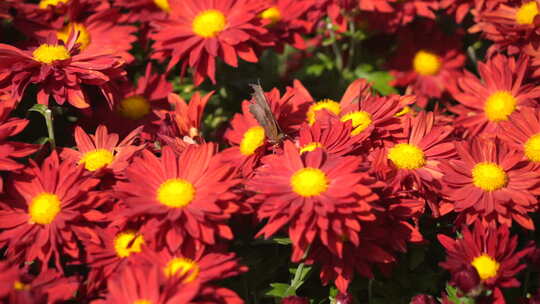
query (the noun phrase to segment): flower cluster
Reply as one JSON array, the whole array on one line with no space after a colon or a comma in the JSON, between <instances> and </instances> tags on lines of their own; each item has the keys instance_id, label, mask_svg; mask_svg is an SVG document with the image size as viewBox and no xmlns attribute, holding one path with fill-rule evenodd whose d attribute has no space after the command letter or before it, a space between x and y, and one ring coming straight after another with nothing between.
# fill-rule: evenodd
<instances>
[{"instance_id":1,"label":"flower cluster","mask_svg":"<svg viewBox=\"0 0 540 304\"><path fill-rule=\"evenodd\" d=\"M540 0L102 0L5 1L0 2L0 275L0 303L118 303L137 304L180 303L262 303L260 297L279 297L283 303L360 303L395 303L406 298L414 303L453 303L539 303L535 292L539 251L534 240L540 203ZM432 276L393 298L385 292L398 283L414 281L416 267ZM520 298L504 290L521 287L525 298ZM282 282L292 273L291 284Z\"/></svg>"}]
</instances>

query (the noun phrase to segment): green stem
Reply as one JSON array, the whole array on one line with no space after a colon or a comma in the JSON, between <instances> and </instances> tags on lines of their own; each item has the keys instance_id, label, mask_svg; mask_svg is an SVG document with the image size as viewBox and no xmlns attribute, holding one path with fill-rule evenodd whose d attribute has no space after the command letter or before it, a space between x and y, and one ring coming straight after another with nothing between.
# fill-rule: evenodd
<instances>
[{"instance_id":1,"label":"green stem","mask_svg":"<svg viewBox=\"0 0 540 304\"><path fill-rule=\"evenodd\" d=\"M302 258L302 261L297 268L295 272L295 274L291 283L284 293L285 296L288 296L290 289L297 285L300 279L301 281L302 277L302 274L304 266L305 266L304 261L306 258L309 252L310 248L310 246L308 246ZM296 287L294 287L294 294L296 294Z\"/></svg>"},{"instance_id":2,"label":"green stem","mask_svg":"<svg viewBox=\"0 0 540 304\"><path fill-rule=\"evenodd\" d=\"M353 63L353 59L355 55L355 44L354 46L355 40L355 33L356 29L355 28L355 23L353 19L349 24L349 30L351 33L349 49L346 67L344 68L349 71L352 67Z\"/></svg>"},{"instance_id":3,"label":"green stem","mask_svg":"<svg viewBox=\"0 0 540 304\"><path fill-rule=\"evenodd\" d=\"M44 112L44 117L45 117L48 134L49 139L51 144L51 147L53 151L56 150L55 135L54 137L53 119L52 112L51 110L47 108Z\"/></svg>"},{"instance_id":4,"label":"green stem","mask_svg":"<svg viewBox=\"0 0 540 304\"><path fill-rule=\"evenodd\" d=\"M332 40L332 47L334 54L336 57L336 65L337 69L341 72L343 69L343 59L336 37L335 33L333 28L331 28L329 32L331 36Z\"/></svg>"}]
</instances>

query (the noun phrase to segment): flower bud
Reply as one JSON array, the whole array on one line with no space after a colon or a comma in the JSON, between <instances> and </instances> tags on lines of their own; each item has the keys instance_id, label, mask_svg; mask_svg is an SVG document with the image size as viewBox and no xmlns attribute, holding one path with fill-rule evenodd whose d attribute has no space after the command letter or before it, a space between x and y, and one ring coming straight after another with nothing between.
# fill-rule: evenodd
<instances>
[{"instance_id":1,"label":"flower bud","mask_svg":"<svg viewBox=\"0 0 540 304\"><path fill-rule=\"evenodd\" d=\"M290 297L283 298L281 302L281 304L309 304L309 300L307 298L295 296L288 296Z\"/></svg>"},{"instance_id":2,"label":"flower bud","mask_svg":"<svg viewBox=\"0 0 540 304\"><path fill-rule=\"evenodd\" d=\"M437 304L437 303L434 298L430 295L422 294L418 295L417 295L412 298L410 304Z\"/></svg>"},{"instance_id":3,"label":"flower bud","mask_svg":"<svg viewBox=\"0 0 540 304\"><path fill-rule=\"evenodd\" d=\"M477 271L472 266L468 266L452 274L451 283L455 286L462 292L465 294L468 294L480 284L480 278Z\"/></svg>"}]
</instances>

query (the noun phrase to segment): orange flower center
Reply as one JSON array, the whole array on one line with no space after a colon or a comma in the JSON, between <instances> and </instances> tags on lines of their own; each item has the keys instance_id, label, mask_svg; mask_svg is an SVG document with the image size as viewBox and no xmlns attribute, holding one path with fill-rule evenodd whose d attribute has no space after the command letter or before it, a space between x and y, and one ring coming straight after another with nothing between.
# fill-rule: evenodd
<instances>
[{"instance_id":1,"label":"orange flower center","mask_svg":"<svg viewBox=\"0 0 540 304\"><path fill-rule=\"evenodd\" d=\"M482 162L475 165L472 170L473 184L477 187L485 191L492 191L500 189L506 186L508 182L508 178L506 172L498 165L494 163L490 162Z\"/></svg>"},{"instance_id":2,"label":"orange flower center","mask_svg":"<svg viewBox=\"0 0 540 304\"><path fill-rule=\"evenodd\" d=\"M59 40L64 41L62 42L67 43L69 37L74 31L79 32L79 36L77 38L76 42L80 44L80 50L85 50L91 42L91 38L90 34L84 25L79 23L70 23L56 33Z\"/></svg>"},{"instance_id":3,"label":"orange flower center","mask_svg":"<svg viewBox=\"0 0 540 304\"><path fill-rule=\"evenodd\" d=\"M22 282L18 280L16 281L15 281L13 285L13 289L15 289L17 291L29 290L30 288L31 287L27 284L22 283Z\"/></svg>"},{"instance_id":4,"label":"orange flower center","mask_svg":"<svg viewBox=\"0 0 540 304\"><path fill-rule=\"evenodd\" d=\"M129 256L133 253L138 253L142 251L142 246L145 242L143 236L138 234L134 231L126 231L124 232L118 233L115 237L114 241L114 245L115 251L118 257L124 258Z\"/></svg>"},{"instance_id":5,"label":"orange flower center","mask_svg":"<svg viewBox=\"0 0 540 304\"><path fill-rule=\"evenodd\" d=\"M30 203L28 211L31 219L31 222L44 225L49 224L53 222L57 215L61 210L61 202L56 194L48 193L44 192L35 196Z\"/></svg>"},{"instance_id":6,"label":"orange flower center","mask_svg":"<svg viewBox=\"0 0 540 304\"><path fill-rule=\"evenodd\" d=\"M182 276L190 272L186 279L185 278L184 283L188 283L191 282L197 278L200 271L198 264L194 261L190 259L184 258L179 258L177 257L170 260L167 264L164 269L164 273L166 277L170 277L174 275L178 276Z\"/></svg>"},{"instance_id":7,"label":"orange flower center","mask_svg":"<svg viewBox=\"0 0 540 304\"><path fill-rule=\"evenodd\" d=\"M168 13L171 10L170 7L168 0L153 0L156 5L162 10Z\"/></svg>"},{"instance_id":8,"label":"orange flower center","mask_svg":"<svg viewBox=\"0 0 540 304\"><path fill-rule=\"evenodd\" d=\"M372 118L370 114L368 112L364 111L356 111L348 113L347 114L341 117L341 121L345 122L346 121L351 120L352 124L354 128L352 132L351 131L351 135L357 135L359 134L372 124Z\"/></svg>"},{"instance_id":9,"label":"orange flower center","mask_svg":"<svg viewBox=\"0 0 540 304\"><path fill-rule=\"evenodd\" d=\"M70 58L70 55L67 49L62 45L57 45L43 44L36 48L33 52L33 57L36 61L48 64L52 63L59 60L65 60Z\"/></svg>"},{"instance_id":10,"label":"orange flower center","mask_svg":"<svg viewBox=\"0 0 540 304\"><path fill-rule=\"evenodd\" d=\"M327 190L328 186L328 180L325 173L321 170L317 168L311 168L303 168L295 172L290 179L290 183L293 191L299 195L305 197L311 197L319 195Z\"/></svg>"},{"instance_id":11,"label":"orange flower center","mask_svg":"<svg viewBox=\"0 0 540 304\"><path fill-rule=\"evenodd\" d=\"M488 97L484 106L484 111L487 119L493 122L498 122L508 120L508 117L513 113L516 108L517 101L515 97L508 91L496 91Z\"/></svg>"},{"instance_id":12,"label":"orange flower center","mask_svg":"<svg viewBox=\"0 0 540 304\"><path fill-rule=\"evenodd\" d=\"M540 133L537 133L529 138L525 143L524 146L524 152L526 156L530 161L535 162L540 162Z\"/></svg>"},{"instance_id":13,"label":"orange flower center","mask_svg":"<svg viewBox=\"0 0 540 304\"><path fill-rule=\"evenodd\" d=\"M397 168L402 169L414 170L422 167L425 165L426 161L424 153L421 149L413 145L405 143L400 143L389 149L388 153L388 157Z\"/></svg>"},{"instance_id":14,"label":"orange flower center","mask_svg":"<svg viewBox=\"0 0 540 304\"><path fill-rule=\"evenodd\" d=\"M536 1L530 1L520 6L516 13L515 18L516 22L521 25L532 25L536 16L538 15L539 11Z\"/></svg>"},{"instance_id":15,"label":"orange flower center","mask_svg":"<svg viewBox=\"0 0 540 304\"><path fill-rule=\"evenodd\" d=\"M262 19L266 19L270 21L270 25L272 25L280 21L282 17L280 10L277 7L273 6L263 11L260 15L260 16Z\"/></svg>"},{"instance_id":16,"label":"orange flower center","mask_svg":"<svg viewBox=\"0 0 540 304\"><path fill-rule=\"evenodd\" d=\"M151 304L153 303L149 300L143 299L138 299L140 300L136 300L132 303L135 304Z\"/></svg>"},{"instance_id":17,"label":"orange flower center","mask_svg":"<svg viewBox=\"0 0 540 304\"><path fill-rule=\"evenodd\" d=\"M192 29L194 33L201 37L205 38L209 38L216 37L220 32L224 30L227 24L227 20L224 14L219 11L214 9L209 9L211 10L206 10L198 14L194 19L192 23Z\"/></svg>"},{"instance_id":18,"label":"orange flower center","mask_svg":"<svg viewBox=\"0 0 540 304\"><path fill-rule=\"evenodd\" d=\"M439 56L432 52L427 51L423 50L419 50L416 54L413 60L413 65L414 69L418 74L426 76L437 75L441 67L441 61Z\"/></svg>"},{"instance_id":19,"label":"orange flower center","mask_svg":"<svg viewBox=\"0 0 540 304\"><path fill-rule=\"evenodd\" d=\"M112 152L106 149L95 149L97 150L90 151L85 153L79 162L79 164L84 164L85 168L90 171L95 171L107 166L114 161L114 156Z\"/></svg>"},{"instance_id":20,"label":"orange flower center","mask_svg":"<svg viewBox=\"0 0 540 304\"><path fill-rule=\"evenodd\" d=\"M309 107L307 114L307 120L310 125L314 124L316 120L316 113L321 110L327 110L332 113L338 116L341 110L341 107L339 103L330 99L324 99L320 101L315 103Z\"/></svg>"},{"instance_id":21,"label":"orange flower center","mask_svg":"<svg viewBox=\"0 0 540 304\"><path fill-rule=\"evenodd\" d=\"M260 126L255 126L248 129L244 134L240 144L240 150L241 154L247 156L251 155L260 147L264 144L265 137L265 133L264 129Z\"/></svg>"},{"instance_id":22,"label":"orange flower center","mask_svg":"<svg viewBox=\"0 0 540 304\"><path fill-rule=\"evenodd\" d=\"M310 152L313 151L318 148L322 148L322 144L318 142L312 142L303 146L300 151L300 154L302 154L306 152Z\"/></svg>"},{"instance_id":23,"label":"orange flower center","mask_svg":"<svg viewBox=\"0 0 540 304\"><path fill-rule=\"evenodd\" d=\"M147 115L151 112L151 106L147 99L138 95L128 97L121 100L117 109L120 115L126 118L133 120L137 120L142 118Z\"/></svg>"},{"instance_id":24,"label":"orange flower center","mask_svg":"<svg viewBox=\"0 0 540 304\"><path fill-rule=\"evenodd\" d=\"M485 280L496 277L499 267L500 269L500 264L494 259L485 253L473 259L474 260L470 263L476 269L481 280Z\"/></svg>"},{"instance_id":25,"label":"orange flower center","mask_svg":"<svg viewBox=\"0 0 540 304\"><path fill-rule=\"evenodd\" d=\"M183 179L177 178L173 178L167 180L161 184L157 191L157 200L164 205L173 208L179 208L187 206L194 199L196 190L192 184L188 181Z\"/></svg>"},{"instance_id":26,"label":"orange flower center","mask_svg":"<svg viewBox=\"0 0 540 304\"><path fill-rule=\"evenodd\" d=\"M51 6L55 6L61 3L66 3L70 1L68 0L41 0L39 4L39 8L42 9L46 9L49 5Z\"/></svg>"}]
</instances>

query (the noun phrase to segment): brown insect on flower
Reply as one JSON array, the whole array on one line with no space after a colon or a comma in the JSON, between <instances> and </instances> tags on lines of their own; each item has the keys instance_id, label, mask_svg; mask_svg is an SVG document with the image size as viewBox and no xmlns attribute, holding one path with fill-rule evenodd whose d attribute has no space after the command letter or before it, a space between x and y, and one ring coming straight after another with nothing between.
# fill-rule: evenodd
<instances>
[{"instance_id":1,"label":"brown insect on flower","mask_svg":"<svg viewBox=\"0 0 540 304\"><path fill-rule=\"evenodd\" d=\"M265 134L268 140L272 144L278 144L287 136L282 131L272 112L269 104L264 94L264 92L260 84L251 84L251 86L254 91L252 95L252 104L250 104L249 109L250 113L254 116L258 123L264 128Z\"/></svg>"}]
</instances>

